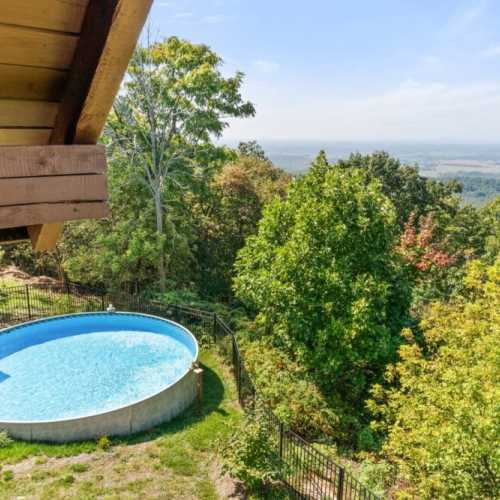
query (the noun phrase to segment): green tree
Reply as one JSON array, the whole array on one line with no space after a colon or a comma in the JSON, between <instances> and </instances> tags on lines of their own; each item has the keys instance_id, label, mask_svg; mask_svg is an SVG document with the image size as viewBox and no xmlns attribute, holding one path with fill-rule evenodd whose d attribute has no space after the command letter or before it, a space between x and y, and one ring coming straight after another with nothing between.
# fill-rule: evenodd
<instances>
[{"instance_id":1,"label":"green tree","mask_svg":"<svg viewBox=\"0 0 500 500\"><path fill-rule=\"evenodd\" d=\"M401 229L407 221L412 212L417 218L428 213L429 211L438 209L447 210L455 194L459 193L461 189L459 184L453 181L444 182L432 180L420 175L417 166L403 165L398 159L391 157L388 153L381 151L369 155L353 154L346 160L340 160L331 167L345 169L360 169L367 173L367 179L377 178L381 183L383 193L391 200L395 207L397 219Z\"/></svg>"},{"instance_id":2,"label":"green tree","mask_svg":"<svg viewBox=\"0 0 500 500\"><path fill-rule=\"evenodd\" d=\"M268 159L263 148L255 141L250 141L246 142L240 142L238 146L238 151L240 156L247 157L253 157L260 160L268 161Z\"/></svg>"},{"instance_id":3,"label":"green tree","mask_svg":"<svg viewBox=\"0 0 500 500\"><path fill-rule=\"evenodd\" d=\"M226 299L231 298L231 282L234 272L234 264L238 250L242 248L247 237L255 233L264 206L277 196L283 197L291 178L288 174L273 165L270 161L260 159L257 155L240 155L237 160L226 164L209 185L209 192L195 200L193 212L198 225L197 233L199 237L196 247L196 259L200 270L199 286L202 294Z\"/></svg>"},{"instance_id":4,"label":"green tree","mask_svg":"<svg viewBox=\"0 0 500 500\"><path fill-rule=\"evenodd\" d=\"M293 354L294 358L308 368L323 391L331 397L332 405L344 412L343 425L346 439L352 438L351 433L360 430L363 420L363 403L372 383L379 380L388 362L394 361L400 341L399 332L406 320L409 296L405 281L399 270L399 260L393 250L397 230L395 212L392 204L382 192L379 181L369 180L364 172L329 168L324 155L320 155L306 176L293 183L285 200L277 199L266 208L256 236L249 237L237 260L236 296L257 312L257 321L278 346Z\"/></svg>"},{"instance_id":5,"label":"green tree","mask_svg":"<svg viewBox=\"0 0 500 500\"><path fill-rule=\"evenodd\" d=\"M238 73L233 77L225 78L220 71L222 59L205 45L196 45L172 36L163 42L138 48L129 66L123 92L117 97L107 128L110 150L120 165L133 175L128 179L143 184L152 200L156 225L155 230L157 251L158 275L161 290L165 291L166 271L165 253L166 237L166 221L173 191L185 189L192 176L196 176L206 165L199 162L197 156L198 149L211 144L211 138L220 136L227 124L226 118L252 116L255 110L251 103L243 101L240 92L243 75Z\"/></svg>"},{"instance_id":6,"label":"green tree","mask_svg":"<svg viewBox=\"0 0 500 500\"><path fill-rule=\"evenodd\" d=\"M481 209L479 213L480 219L485 228L485 233L484 254L483 258L488 262L492 263L500 253L500 195L493 199L493 200L483 207Z\"/></svg>"},{"instance_id":7,"label":"green tree","mask_svg":"<svg viewBox=\"0 0 500 500\"><path fill-rule=\"evenodd\" d=\"M464 282L467 288L466 299L453 304L437 303L428 311L422 323L423 335L413 336L410 331L405 332L409 342L400 349L400 361L388 370L387 379L395 383L388 392L374 386L373 394L382 404L371 404L374 411L380 413L381 420L373 427L386 429L388 437L384 450L390 460L399 465L402 476L411 486L410 493L419 498L497 498L500 494L500 414L498 406L500 399L500 258L489 268L476 260L471 266Z\"/></svg>"}]
</instances>

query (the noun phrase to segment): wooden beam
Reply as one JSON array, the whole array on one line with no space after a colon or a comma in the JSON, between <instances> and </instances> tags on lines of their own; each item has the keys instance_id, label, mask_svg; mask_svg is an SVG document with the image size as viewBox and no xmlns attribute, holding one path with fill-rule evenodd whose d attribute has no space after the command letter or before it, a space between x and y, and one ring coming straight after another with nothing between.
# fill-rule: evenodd
<instances>
[{"instance_id":1,"label":"wooden beam","mask_svg":"<svg viewBox=\"0 0 500 500\"><path fill-rule=\"evenodd\" d=\"M153 0L90 0L84 20L73 63L68 78L67 88L62 103L50 140L51 144L95 144L101 133L143 26L149 12Z\"/></svg>"},{"instance_id":2,"label":"wooden beam","mask_svg":"<svg viewBox=\"0 0 500 500\"><path fill-rule=\"evenodd\" d=\"M104 174L106 170L106 162L105 147L101 145L49 145L45 146L26 146L22 147L10 146L0 147L0 178L47 176L51 175L96 174Z\"/></svg>"},{"instance_id":3,"label":"wooden beam","mask_svg":"<svg viewBox=\"0 0 500 500\"><path fill-rule=\"evenodd\" d=\"M0 99L0 127L22 127L33 128L38 127L53 128L60 103L54 102L23 100L6 100Z\"/></svg>"},{"instance_id":4,"label":"wooden beam","mask_svg":"<svg viewBox=\"0 0 500 500\"><path fill-rule=\"evenodd\" d=\"M53 144L75 143L74 132L81 113L82 108L88 93L102 54L118 4L120 0L90 0L83 23L80 38L76 47L73 63L69 74L67 86L62 103L50 141Z\"/></svg>"},{"instance_id":5,"label":"wooden beam","mask_svg":"<svg viewBox=\"0 0 500 500\"><path fill-rule=\"evenodd\" d=\"M110 110L121 83L152 4L154 0L142 0L138 1L126 0L119 0L116 12L107 40L77 124L75 134L75 142L83 144L96 143L103 129Z\"/></svg>"},{"instance_id":6,"label":"wooden beam","mask_svg":"<svg viewBox=\"0 0 500 500\"><path fill-rule=\"evenodd\" d=\"M17 0L13 1L3 1L0 16L0 21L3 23L28 27L32 27L64 32L79 33L80 31L88 0L36 0L36 5L34 5L33 0Z\"/></svg>"},{"instance_id":7,"label":"wooden beam","mask_svg":"<svg viewBox=\"0 0 500 500\"><path fill-rule=\"evenodd\" d=\"M49 224L30 226L27 227L28 232L32 245L33 250L37 251L45 251L53 249L62 232L63 226L59 223L49 223Z\"/></svg>"},{"instance_id":8,"label":"wooden beam","mask_svg":"<svg viewBox=\"0 0 500 500\"><path fill-rule=\"evenodd\" d=\"M60 69L68 69L72 62L78 37L74 35L62 34L58 33L0 24L0 63Z\"/></svg>"},{"instance_id":9,"label":"wooden beam","mask_svg":"<svg viewBox=\"0 0 500 500\"><path fill-rule=\"evenodd\" d=\"M119 4L119 0L90 0L86 12L83 22L80 37L76 47L72 65L68 77L67 85L57 118L49 142L53 144L70 144L79 142L75 137L76 126L80 117L83 105L86 99L102 54L104 50L110 29ZM35 238L32 242L34 247L38 246ZM97 137L89 143L93 144L97 141ZM42 227L39 232L44 232Z\"/></svg>"},{"instance_id":10,"label":"wooden beam","mask_svg":"<svg viewBox=\"0 0 500 500\"><path fill-rule=\"evenodd\" d=\"M103 218L109 216L109 210L105 201L99 201L95 202L67 203L52 203L28 205L20 205L4 207L0 207L0 229L15 227L26 226L27 221L37 221L32 224L44 224L66 220L70 220Z\"/></svg>"},{"instance_id":11,"label":"wooden beam","mask_svg":"<svg viewBox=\"0 0 500 500\"><path fill-rule=\"evenodd\" d=\"M19 178L8 178L0 179L0 206L35 204L47 202L63 202L107 200L106 177L103 175L71 175L66 176L27 177Z\"/></svg>"},{"instance_id":12,"label":"wooden beam","mask_svg":"<svg viewBox=\"0 0 500 500\"><path fill-rule=\"evenodd\" d=\"M28 145L43 145L48 143L52 130L51 128L41 128L37 129L21 128L0 128L0 146L5 145L13 145L17 146Z\"/></svg>"},{"instance_id":13,"label":"wooden beam","mask_svg":"<svg viewBox=\"0 0 500 500\"><path fill-rule=\"evenodd\" d=\"M32 100L61 101L63 94L63 90L65 86L67 77L67 71L43 68L5 64L0 64L0 98L5 99L21 99Z\"/></svg>"},{"instance_id":14,"label":"wooden beam","mask_svg":"<svg viewBox=\"0 0 500 500\"><path fill-rule=\"evenodd\" d=\"M52 144L69 143L92 144L96 142L100 135L136 44L139 35L153 0L90 0L68 80L67 88L51 139Z\"/></svg>"}]
</instances>

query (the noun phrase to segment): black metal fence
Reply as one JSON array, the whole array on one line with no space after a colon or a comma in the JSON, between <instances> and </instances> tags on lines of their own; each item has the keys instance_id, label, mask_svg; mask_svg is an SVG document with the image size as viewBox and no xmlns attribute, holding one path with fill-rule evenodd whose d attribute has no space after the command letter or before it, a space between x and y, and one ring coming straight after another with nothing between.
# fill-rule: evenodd
<instances>
[{"instance_id":1,"label":"black metal fence","mask_svg":"<svg viewBox=\"0 0 500 500\"><path fill-rule=\"evenodd\" d=\"M112 294L102 291L94 290L75 284L25 285L0 289L0 327L57 314L64 314L86 311L102 311L111 302L117 309L152 314L174 320L191 330L201 344L216 344L218 348L232 368L240 404L246 411L252 412L258 402L264 413L269 448L277 455L281 471L281 478L291 498L321 500L333 499L340 500L374 500L378 498L341 466L319 451L276 417L270 408L260 399L243 359L234 332L221 317L214 313L183 306L142 299L138 296L123 294Z\"/></svg>"}]
</instances>

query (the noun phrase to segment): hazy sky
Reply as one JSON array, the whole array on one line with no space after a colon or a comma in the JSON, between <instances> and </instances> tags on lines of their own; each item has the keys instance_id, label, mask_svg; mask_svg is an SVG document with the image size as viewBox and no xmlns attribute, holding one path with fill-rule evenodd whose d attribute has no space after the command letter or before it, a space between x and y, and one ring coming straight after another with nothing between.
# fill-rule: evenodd
<instances>
[{"instance_id":1,"label":"hazy sky","mask_svg":"<svg viewBox=\"0 0 500 500\"><path fill-rule=\"evenodd\" d=\"M253 101L257 109L256 118L233 122L225 137L229 139L251 139L397 140L472 142L500 142L500 0L155 0L150 19L152 30L160 36L176 35L198 43L206 43L223 57L225 74L241 69L245 74L244 96Z\"/></svg>"}]
</instances>

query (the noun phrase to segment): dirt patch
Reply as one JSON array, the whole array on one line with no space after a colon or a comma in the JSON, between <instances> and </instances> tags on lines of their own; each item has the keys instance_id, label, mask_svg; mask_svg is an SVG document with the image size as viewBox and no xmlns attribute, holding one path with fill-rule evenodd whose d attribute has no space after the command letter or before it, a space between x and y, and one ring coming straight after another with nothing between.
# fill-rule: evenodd
<instances>
[{"instance_id":1,"label":"dirt patch","mask_svg":"<svg viewBox=\"0 0 500 500\"><path fill-rule=\"evenodd\" d=\"M48 285L61 284L58 280L48 276L36 276L34 277L16 267L15 265L8 265L0 270L0 278L9 278L14 279L20 282L25 284L42 285Z\"/></svg>"},{"instance_id":2,"label":"dirt patch","mask_svg":"<svg viewBox=\"0 0 500 500\"><path fill-rule=\"evenodd\" d=\"M15 474L26 474L31 472L35 467L43 469L57 469L62 468L76 464L88 463L99 464L99 469L102 469L104 474L112 468L120 459L121 454L126 448L127 457L129 460L133 457L141 455L146 452L146 448L155 446L150 443L139 443L132 445L127 445L126 447L118 446L112 448L109 452L99 451L92 453L82 453L78 455L66 457L56 457L34 456L12 465L7 464L3 464L2 468L11 470Z\"/></svg>"},{"instance_id":3,"label":"dirt patch","mask_svg":"<svg viewBox=\"0 0 500 500\"><path fill-rule=\"evenodd\" d=\"M245 493L243 483L232 478L227 473L222 475L222 469L221 465L217 460L211 465L209 476L215 486L218 496L223 499L246 499L247 497Z\"/></svg>"}]
</instances>

